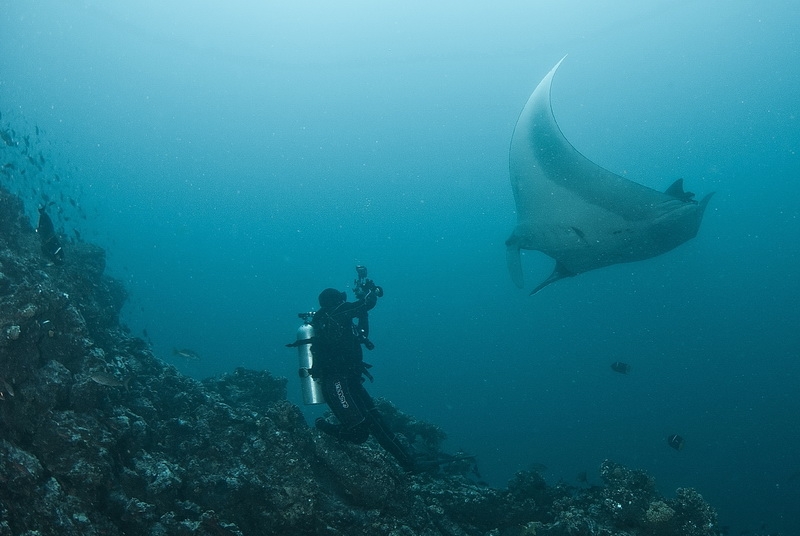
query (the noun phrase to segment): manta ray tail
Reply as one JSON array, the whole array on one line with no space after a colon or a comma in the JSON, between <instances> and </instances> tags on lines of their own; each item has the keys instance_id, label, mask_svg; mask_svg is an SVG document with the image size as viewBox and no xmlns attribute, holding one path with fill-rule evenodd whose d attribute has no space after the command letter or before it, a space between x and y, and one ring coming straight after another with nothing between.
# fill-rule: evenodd
<instances>
[{"instance_id":1,"label":"manta ray tail","mask_svg":"<svg viewBox=\"0 0 800 536\"><path fill-rule=\"evenodd\" d=\"M571 272L564 267L558 260L554 269L550 276L541 283L531 291L530 295L533 295L537 293L545 287L554 282L567 277L571 277L577 274Z\"/></svg>"}]
</instances>

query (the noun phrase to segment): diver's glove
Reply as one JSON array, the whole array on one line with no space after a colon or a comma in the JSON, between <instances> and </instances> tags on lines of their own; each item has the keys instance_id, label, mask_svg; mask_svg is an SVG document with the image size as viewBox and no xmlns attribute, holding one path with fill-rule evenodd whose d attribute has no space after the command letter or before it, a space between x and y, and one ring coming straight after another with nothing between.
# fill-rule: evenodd
<instances>
[{"instance_id":1,"label":"diver's glove","mask_svg":"<svg viewBox=\"0 0 800 536\"><path fill-rule=\"evenodd\" d=\"M372 284L372 291L374 291L375 295L379 298L383 297L384 293L383 288L380 286L375 285L375 284L370 281Z\"/></svg>"},{"instance_id":2,"label":"diver's glove","mask_svg":"<svg viewBox=\"0 0 800 536\"><path fill-rule=\"evenodd\" d=\"M382 287L375 285L374 281L370 279L366 279L353 289L354 293L357 299L363 299L369 294L374 292L375 296L379 298L383 296L383 291Z\"/></svg>"},{"instance_id":3,"label":"diver's glove","mask_svg":"<svg viewBox=\"0 0 800 536\"><path fill-rule=\"evenodd\" d=\"M375 285L374 280L368 279L365 284L368 293L373 291L378 298L383 297L383 291L382 287Z\"/></svg>"}]
</instances>

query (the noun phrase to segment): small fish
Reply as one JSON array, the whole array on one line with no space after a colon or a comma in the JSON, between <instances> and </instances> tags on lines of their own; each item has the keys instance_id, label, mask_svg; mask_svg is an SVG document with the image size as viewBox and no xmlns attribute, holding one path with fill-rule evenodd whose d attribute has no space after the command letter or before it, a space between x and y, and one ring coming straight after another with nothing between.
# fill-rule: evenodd
<instances>
[{"instance_id":1,"label":"small fish","mask_svg":"<svg viewBox=\"0 0 800 536\"><path fill-rule=\"evenodd\" d=\"M7 146L12 147L16 145L15 141L13 139L12 134L8 132L10 131L4 130L0 130L0 138Z\"/></svg>"},{"instance_id":2,"label":"small fish","mask_svg":"<svg viewBox=\"0 0 800 536\"><path fill-rule=\"evenodd\" d=\"M190 349L182 348L184 349L173 348L173 355L181 357L187 360L199 360L200 356L194 351Z\"/></svg>"},{"instance_id":3,"label":"small fish","mask_svg":"<svg viewBox=\"0 0 800 536\"><path fill-rule=\"evenodd\" d=\"M612 370L621 374L627 374L631 370L631 366L626 363L617 361L611 364L611 368Z\"/></svg>"},{"instance_id":4,"label":"small fish","mask_svg":"<svg viewBox=\"0 0 800 536\"><path fill-rule=\"evenodd\" d=\"M124 387L127 391L129 383L133 376L128 376L122 381L118 380L114 375L103 371L99 371L90 375L91 380L101 385L109 387Z\"/></svg>"},{"instance_id":5,"label":"small fish","mask_svg":"<svg viewBox=\"0 0 800 536\"><path fill-rule=\"evenodd\" d=\"M16 395L11 385L7 382L6 382L4 378L0 377L0 401L5 399L6 395L13 397Z\"/></svg>"},{"instance_id":6,"label":"small fish","mask_svg":"<svg viewBox=\"0 0 800 536\"><path fill-rule=\"evenodd\" d=\"M671 434L667 439L668 445L674 449L679 451L683 448L684 444L684 440L681 435L675 434Z\"/></svg>"},{"instance_id":7,"label":"small fish","mask_svg":"<svg viewBox=\"0 0 800 536\"><path fill-rule=\"evenodd\" d=\"M581 470L576 476L576 480L581 483L587 483L588 481L588 472L585 470Z\"/></svg>"},{"instance_id":8,"label":"small fish","mask_svg":"<svg viewBox=\"0 0 800 536\"><path fill-rule=\"evenodd\" d=\"M15 394L13 387L4 379L0 378L0 381L2 384L3 391L12 397L16 395Z\"/></svg>"}]
</instances>

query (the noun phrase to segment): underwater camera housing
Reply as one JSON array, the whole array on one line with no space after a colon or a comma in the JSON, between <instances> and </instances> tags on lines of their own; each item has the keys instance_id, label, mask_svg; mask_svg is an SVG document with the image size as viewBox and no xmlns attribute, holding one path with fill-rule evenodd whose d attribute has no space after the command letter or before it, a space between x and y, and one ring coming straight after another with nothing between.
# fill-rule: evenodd
<instances>
[{"instance_id":1,"label":"underwater camera housing","mask_svg":"<svg viewBox=\"0 0 800 536\"><path fill-rule=\"evenodd\" d=\"M368 274L366 266L361 265L356 266L357 278L354 280L353 291L357 299L362 299L373 290L378 298L382 298L384 293L382 287L376 285L372 280L367 277Z\"/></svg>"}]
</instances>

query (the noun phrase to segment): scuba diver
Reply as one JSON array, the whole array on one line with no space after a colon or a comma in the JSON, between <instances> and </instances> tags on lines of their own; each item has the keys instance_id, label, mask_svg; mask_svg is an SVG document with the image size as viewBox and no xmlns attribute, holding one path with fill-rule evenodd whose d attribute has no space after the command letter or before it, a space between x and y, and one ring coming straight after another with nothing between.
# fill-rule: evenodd
<instances>
[{"instance_id":1,"label":"scuba diver","mask_svg":"<svg viewBox=\"0 0 800 536\"><path fill-rule=\"evenodd\" d=\"M358 265L354 290L356 302L347 302L346 293L332 288L324 289L319 296L320 309L314 313L311 322L314 335L310 345L314 363L309 374L320 384L324 400L339 422L334 424L321 417L316 419L315 426L324 433L357 444L365 442L371 434L385 450L394 456L404 470L411 472L417 470L414 457L407 446L390 429L363 385L365 377L373 380L368 370L371 366L363 361L362 345L371 350L374 346L368 339L369 331L368 311L376 305L378 298L383 296L383 289L367 278L367 269Z\"/></svg>"}]
</instances>

